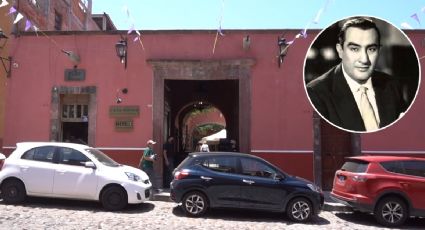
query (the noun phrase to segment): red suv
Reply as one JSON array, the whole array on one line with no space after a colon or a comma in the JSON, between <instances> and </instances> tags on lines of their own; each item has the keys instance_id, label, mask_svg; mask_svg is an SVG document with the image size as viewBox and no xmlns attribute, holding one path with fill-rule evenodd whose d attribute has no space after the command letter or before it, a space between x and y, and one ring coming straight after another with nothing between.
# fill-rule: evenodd
<instances>
[{"instance_id":1,"label":"red suv","mask_svg":"<svg viewBox=\"0 0 425 230\"><path fill-rule=\"evenodd\" d=\"M377 221L381 224L390 227L402 225L409 216L425 217L425 159L408 157L382 156L359 156L357 157L349 157L344 165L335 174L331 196L335 200L352 207L356 210L360 211L373 213Z\"/></svg>"}]
</instances>

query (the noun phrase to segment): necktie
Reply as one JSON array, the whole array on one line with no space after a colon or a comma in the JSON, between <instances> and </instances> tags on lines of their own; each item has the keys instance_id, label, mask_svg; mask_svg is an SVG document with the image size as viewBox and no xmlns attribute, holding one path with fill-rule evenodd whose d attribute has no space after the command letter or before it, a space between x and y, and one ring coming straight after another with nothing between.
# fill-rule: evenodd
<instances>
[{"instance_id":1,"label":"necktie","mask_svg":"<svg viewBox=\"0 0 425 230\"><path fill-rule=\"evenodd\" d=\"M368 88L360 85L359 90L361 92L360 105L360 110L362 117L366 130L367 131L372 131L378 129L378 126L374 111L370 102L367 96L367 92Z\"/></svg>"}]
</instances>

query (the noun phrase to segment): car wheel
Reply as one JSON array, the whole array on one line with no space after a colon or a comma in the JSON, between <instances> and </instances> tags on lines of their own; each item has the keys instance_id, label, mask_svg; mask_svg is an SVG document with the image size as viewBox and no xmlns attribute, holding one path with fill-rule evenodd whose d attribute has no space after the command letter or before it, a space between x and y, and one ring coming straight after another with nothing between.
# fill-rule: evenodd
<instances>
[{"instance_id":1,"label":"car wheel","mask_svg":"<svg viewBox=\"0 0 425 230\"><path fill-rule=\"evenodd\" d=\"M26 190L24 185L21 181L17 180L13 179L15 180L8 180L3 183L1 187L1 195L5 203L12 204L20 203L24 201L26 197Z\"/></svg>"},{"instance_id":2,"label":"car wheel","mask_svg":"<svg viewBox=\"0 0 425 230\"><path fill-rule=\"evenodd\" d=\"M112 186L105 189L102 194L101 199L102 204L105 209L111 211L115 211L123 209L128 203L126 191L122 188L117 186Z\"/></svg>"},{"instance_id":3,"label":"car wheel","mask_svg":"<svg viewBox=\"0 0 425 230\"><path fill-rule=\"evenodd\" d=\"M299 197L300 198L295 198L290 201L287 207L286 212L287 215L290 220L297 222L306 222L310 220L313 212L313 208L310 202L305 198Z\"/></svg>"},{"instance_id":4,"label":"car wheel","mask_svg":"<svg viewBox=\"0 0 425 230\"><path fill-rule=\"evenodd\" d=\"M406 203L402 200L396 197L389 197L382 199L377 205L374 214L377 221L379 223L385 226L390 227L394 227L402 225L404 223L408 216L408 212Z\"/></svg>"},{"instance_id":5,"label":"car wheel","mask_svg":"<svg viewBox=\"0 0 425 230\"><path fill-rule=\"evenodd\" d=\"M207 211L208 207L207 198L202 193L198 192L190 192L184 196L183 201L183 208L185 212L188 216L197 217L201 216Z\"/></svg>"}]
</instances>

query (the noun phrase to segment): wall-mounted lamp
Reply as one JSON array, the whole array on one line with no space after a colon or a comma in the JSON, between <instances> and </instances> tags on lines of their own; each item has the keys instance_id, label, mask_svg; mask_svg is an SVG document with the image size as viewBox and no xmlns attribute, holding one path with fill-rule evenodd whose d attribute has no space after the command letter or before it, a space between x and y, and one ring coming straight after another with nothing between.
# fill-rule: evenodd
<instances>
[{"instance_id":1,"label":"wall-mounted lamp","mask_svg":"<svg viewBox=\"0 0 425 230\"><path fill-rule=\"evenodd\" d=\"M126 70L127 64L127 39L121 38L122 39L115 44L116 52L117 55L120 59L121 63L125 63L124 64Z\"/></svg>"},{"instance_id":2,"label":"wall-mounted lamp","mask_svg":"<svg viewBox=\"0 0 425 230\"><path fill-rule=\"evenodd\" d=\"M250 37L251 36L247 35L243 38L243 50L248 51L250 47L251 41Z\"/></svg>"},{"instance_id":3,"label":"wall-mounted lamp","mask_svg":"<svg viewBox=\"0 0 425 230\"><path fill-rule=\"evenodd\" d=\"M116 97L115 99L117 104L121 104L123 102L123 98L120 95L120 93L126 94L128 93L128 89L126 88L122 88L124 89L119 90L121 89L117 89L116 93Z\"/></svg>"},{"instance_id":4,"label":"wall-mounted lamp","mask_svg":"<svg viewBox=\"0 0 425 230\"><path fill-rule=\"evenodd\" d=\"M289 44L286 40L286 39L282 37L278 37L278 44L279 50L278 59L278 63L279 69L282 62L283 64L283 60L286 55L288 51Z\"/></svg>"},{"instance_id":5,"label":"wall-mounted lamp","mask_svg":"<svg viewBox=\"0 0 425 230\"><path fill-rule=\"evenodd\" d=\"M62 49L61 51L65 54L66 54L69 59L69 60L73 62L74 66L76 66L80 63L81 59L79 55L76 53L72 51L67 51Z\"/></svg>"},{"instance_id":6,"label":"wall-mounted lamp","mask_svg":"<svg viewBox=\"0 0 425 230\"><path fill-rule=\"evenodd\" d=\"M0 59L2 63L2 65L6 73L6 76L9 77L10 77L12 62L12 57L10 56L6 58L0 56ZM0 49L4 49L3 48L7 42L8 38L1 29L0 31Z\"/></svg>"}]
</instances>

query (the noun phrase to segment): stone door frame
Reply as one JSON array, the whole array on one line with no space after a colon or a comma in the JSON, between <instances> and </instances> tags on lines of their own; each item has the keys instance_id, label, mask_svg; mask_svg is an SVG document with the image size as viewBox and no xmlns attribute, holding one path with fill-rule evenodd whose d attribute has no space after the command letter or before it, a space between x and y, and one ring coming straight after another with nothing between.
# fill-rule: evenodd
<instances>
[{"instance_id":1,"label":"stone door frame","mask_svg":"<svg viewBox=\"0 0 425 230\"><path fill-rule=\"evenodd\" d=\"M61 130L61 121L60 114L61 110L60 105L61 107L60 94L89 94L88 117L88 145L95 147L95 141L96 119L96 112L97 114L96 105L97 90L96 86L71 87L63 86L53 86L52 89L51 103L50 122L50 130L49 139L52 141L59 141L60 134Z\"/></svg>"},{"instance_id":2,"label":"stone door frame","mask_svg":"<svg viewBox=\"0 0 425 230\"><path fill-rule=\"evenodd\" d=\"M153 69L153 139L159 143L153 147L155 152L162 153L163 136L163 130L164 126L163 122L164 106L164 88L165 80L238 80L239 94L239 144L241 152L250 153L251 147L250 141L251 107L251 68L256 62L252 59L209 60L179 60L157 59L152 59L147 61ZM158 175L155 179L158 186L162 178L162 157L156 168L156 175Z\"/></svg>"}]
</instances>

